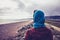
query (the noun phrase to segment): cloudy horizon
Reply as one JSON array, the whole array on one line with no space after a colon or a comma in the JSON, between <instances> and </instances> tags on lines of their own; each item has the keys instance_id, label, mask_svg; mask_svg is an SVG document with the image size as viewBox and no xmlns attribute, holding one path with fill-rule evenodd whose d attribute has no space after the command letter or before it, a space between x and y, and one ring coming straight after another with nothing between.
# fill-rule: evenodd
<instances>
[{"instance_id":1,"label":"cloudy horizon","mask_svg":"<svg viewBox=\"0 0 60 40\"><path fill-rule=\"evenodd\" d=\"M28 18L32 18L33 12L35 9L39 9L44 11L46 17L47 16L55 16L56 15L60 16L60 7L59 3L60 5L60 0L0 0L0 19L19 19Z\"/></svg>"}]
</instances>

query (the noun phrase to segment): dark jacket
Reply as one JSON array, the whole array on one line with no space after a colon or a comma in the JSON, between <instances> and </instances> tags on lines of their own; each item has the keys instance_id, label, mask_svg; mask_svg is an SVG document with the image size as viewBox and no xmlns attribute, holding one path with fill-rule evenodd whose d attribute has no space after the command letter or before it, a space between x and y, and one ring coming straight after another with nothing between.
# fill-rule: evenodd
<instances>
[{"instance_id":1,"label":"dark jacket","mask_svg":"<svg viewBox=\"0 0 60 40\"><path fill-rule=\"evenodd\" d=\"M25 40L53 40L53 36L51 31L50 30L46 28L42 28L36 29L33 28L33 29L28 30L25 37Z\"/></svg>"}]
</instances>

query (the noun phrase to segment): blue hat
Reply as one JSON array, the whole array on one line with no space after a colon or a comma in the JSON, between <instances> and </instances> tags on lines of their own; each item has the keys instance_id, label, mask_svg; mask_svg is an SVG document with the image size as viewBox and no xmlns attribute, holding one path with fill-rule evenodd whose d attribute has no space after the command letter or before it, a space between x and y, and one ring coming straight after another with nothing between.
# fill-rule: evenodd
<instances>
[{"instance_id":1,"label":"blue hat","mask_svg":"<svg viewBox=\"0 0 60 40\"><path fill-rule=\"evenodd\" d=\"M45 20L44 13L43 12L39 10L35 10L34 13L33 18L34 22L33 26L34 28L38 28L45 27L44 22L45 24Z\"/></svg>"}]
</instances>

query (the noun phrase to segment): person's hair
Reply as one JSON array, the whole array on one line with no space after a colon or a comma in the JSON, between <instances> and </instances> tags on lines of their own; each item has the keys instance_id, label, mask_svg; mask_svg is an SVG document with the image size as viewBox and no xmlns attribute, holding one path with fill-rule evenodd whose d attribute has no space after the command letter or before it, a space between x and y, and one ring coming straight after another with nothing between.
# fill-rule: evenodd
<instances>
[{"instance_id":1,"label":"person's hair","mask_svg":"<svg viewBox=\"0 0 60 40\"><path fill-rule=\"evenodd\" d=\"M34 14L36 11L38 10L34 10Z\"/></svg>"}]
</instances>

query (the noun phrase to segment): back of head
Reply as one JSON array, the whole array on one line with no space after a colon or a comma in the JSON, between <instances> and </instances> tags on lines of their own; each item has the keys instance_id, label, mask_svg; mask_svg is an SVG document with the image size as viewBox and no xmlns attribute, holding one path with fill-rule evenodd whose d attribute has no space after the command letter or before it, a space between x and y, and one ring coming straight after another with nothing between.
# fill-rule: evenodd
<instances>
[{"instance_id":1,"label":"back of head","mask_svg":"<svg viewBox=\"0 0 60 40\"><path fill-rule=\"evenodd\" d=\"M44 22L45 24L45 20L44 13L40 10L35 10L34 13L33 17L34 23L34 25L33 23L34 28L38 28L45 27Z\"/></svg>"}]
</instances>

